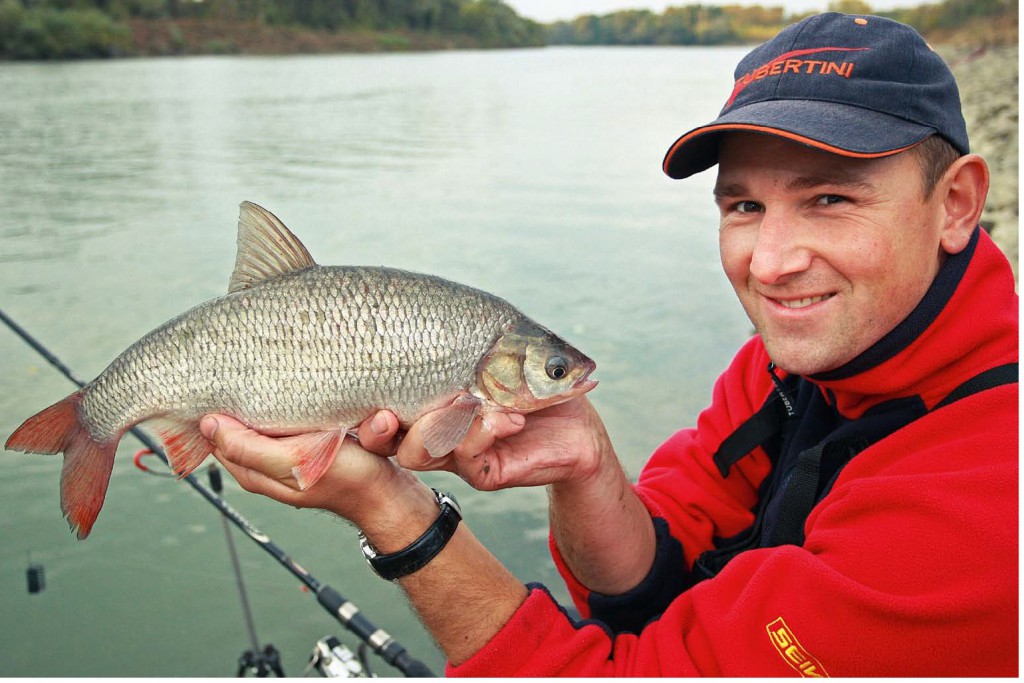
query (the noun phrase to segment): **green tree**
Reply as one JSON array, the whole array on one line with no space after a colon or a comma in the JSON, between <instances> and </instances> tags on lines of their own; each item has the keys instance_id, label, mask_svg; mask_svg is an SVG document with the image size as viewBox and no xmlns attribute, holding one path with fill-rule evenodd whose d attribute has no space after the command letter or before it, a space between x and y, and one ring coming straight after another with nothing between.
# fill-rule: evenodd
<instances>
[{"instance_id":1,"label":"green tree","mask_svg":"<svg viewBox=\"0 0 1024 683\"><path fill-rule=\"evenodd\" d=\"M831 0L828 5L828 11L839 12L847 14L873 14L873 11L868 3L861 0Z\"/></svg>"}]
</instances>

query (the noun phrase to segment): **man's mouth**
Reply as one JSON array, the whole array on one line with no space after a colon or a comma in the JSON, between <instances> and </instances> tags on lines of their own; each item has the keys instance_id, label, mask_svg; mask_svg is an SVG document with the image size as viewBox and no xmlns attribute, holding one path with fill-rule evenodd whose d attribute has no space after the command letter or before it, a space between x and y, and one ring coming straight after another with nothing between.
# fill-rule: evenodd
<instances>
[{"instance_id":1,"label":"man's mouth","mask_svg":"<svg viewBox=\"0 0 1024 683\"><path fill-rule=\"evenodd\" d=\"M824 295L794 299L774 299L774 301L785 308L794 309L801 309L826 300L834 296L834 292Z\"/></svg>"}]
</instances>

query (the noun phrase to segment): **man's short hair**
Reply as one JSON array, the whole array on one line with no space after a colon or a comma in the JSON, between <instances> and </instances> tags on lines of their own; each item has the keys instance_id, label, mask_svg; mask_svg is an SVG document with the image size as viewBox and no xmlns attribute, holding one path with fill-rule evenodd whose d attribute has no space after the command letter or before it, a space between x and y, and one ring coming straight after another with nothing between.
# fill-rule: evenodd
<instances>
[{"instance_id":1,"label":"man's short hair","mask_svg":"<svg viewBox=\"0 0 1024 683\"><path fill-rule=\"evenodd\" d=\"M924 198L930 197L945 171L962 155L954 146L939 135L932 135L908 150L916 156L922 170L924 183Z\"/></svg>"}]
</instances>

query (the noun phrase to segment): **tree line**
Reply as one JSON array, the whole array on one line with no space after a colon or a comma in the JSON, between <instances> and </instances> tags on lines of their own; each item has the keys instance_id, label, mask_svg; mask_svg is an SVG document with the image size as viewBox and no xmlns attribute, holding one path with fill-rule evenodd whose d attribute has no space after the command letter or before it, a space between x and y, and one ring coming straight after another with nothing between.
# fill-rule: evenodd
<instances>
[{"instance_id":1,"label":"tree line","mask_svg":"<svg viewBox=\"0 0 1024 683\"><path fill-rule=\"evenodd\" d=\"M603 15L584 15L573 20L544 25L521 17L501 0L0 0L0 59L30 59L98 57L140 54L132 27L147 22L163 22L180 35L176 22L217 22L221 25L250 24L272 27L296 27L321 33L372 32L456 38L433 43L487 48L553 45L696 45L753 44L765 41L784 27L807 15L787 15L782 7L693 4L670 7L660 14L644 10L621 11ZM914 26L922 33L953 31L975 22L1010 28L1016 37L1018 8L1016 0L952 0L885 12L874 12L865 0L833 0L828 9L850 13L881 14ZM408 44L399 40L396 47Z\"/></svg>"},{"instance_id":2,"label":"tree line","mask_svg":"<svg viewBox=\"0 0 1024 683\"><path fill-rule=\"evenodd\" d=\"M662 14L644 10L626 10L603 15L584 15L569 21L556 22L548 26L548 43L558 45L697 45L752 44L764 42L786 26L814 13L786 14L782 7L691 4L686 6L668 7ZM829 3L828 9L851 14L875 14L889 17L913 26L923 34L956 30L973 21L1010 22L1016 29L1018 12L1017 0L948 0L938 3L888 11L874 11L868 2L861 0L837 0Z\"/></svg>"},{"instance_id":3,"label":"tree line","mask_svg":"<svg viewBox=\"0 0 1024 683\"><path fill-rule=\"evenodd\" d=\"M461 43L487 48L538 46L546 43L543 25L521 17L501 0L0 0L0 58L32 59L116 56L133 54L132 21L185 21L248 22L277 27L296 27L325 32L404 32L465 38Z\"/></svg>"}]
</instances>

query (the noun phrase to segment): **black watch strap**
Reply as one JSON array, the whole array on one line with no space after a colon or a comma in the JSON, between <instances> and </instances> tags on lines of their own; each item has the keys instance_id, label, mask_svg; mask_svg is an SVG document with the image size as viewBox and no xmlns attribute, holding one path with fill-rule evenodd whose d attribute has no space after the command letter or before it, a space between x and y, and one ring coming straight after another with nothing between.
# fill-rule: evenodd
<instances>
[{"instance_id":1,"label":"black watch strap","mask_svg":"<svg viewBox=\"0 0 1024 683\"><path fill-rule=\"evenodd\" d=\"M451 494L433 490L440 509L440 516L419 538L402 550L387 554L379 554L372 546L364 535L360 533L360 546L364 556L374 571L385 580L393 581L410 574L426 566L445 546L454 534L462 516L457 502Z\"/></svg>"}]
</instances>

